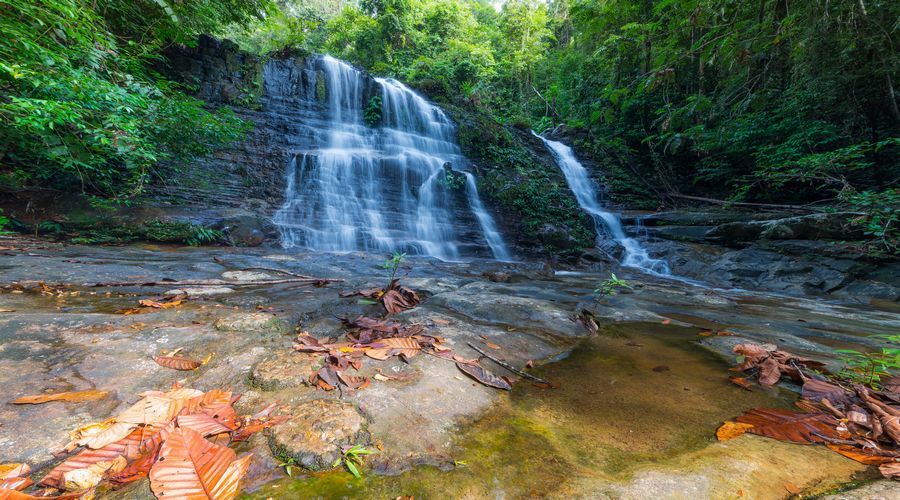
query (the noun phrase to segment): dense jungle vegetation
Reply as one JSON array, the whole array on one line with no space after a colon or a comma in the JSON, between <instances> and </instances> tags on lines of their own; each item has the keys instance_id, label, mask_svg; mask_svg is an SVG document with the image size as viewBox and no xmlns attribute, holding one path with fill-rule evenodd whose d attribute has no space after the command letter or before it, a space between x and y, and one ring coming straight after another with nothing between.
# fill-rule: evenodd
<instances>
[{"instance_id":1,"label":"dense jungle vegetation","mask_svg":"<svg viewBox=\"0 0 900 500\"><path fill-rule=\"evenodd\" d=\"M169 159L185 160L238 138L246 126L227 109L212 110L187 95L191 91L157 74L160 50L171 43L192 44L200 32L231 38L246 49L263 54L291 47L302 51L331 53L379 74L392 75L415 86L436 101L486 115L495 123L545 130L563 123L584 150L593 152L605 168L613 193L633 205L653 209L666 194L674 192L753 202L846 205L868 212L872 232L896 238L900 200L900 112L896 93L900 55L894 41L900 22L900 2L887 0L513 0L491 3L484 0L181 0L1 0L0 7L0 184L3 190L35 189L86 192L99 203L126 202L153 180L155 163ZM484 144L497 158L509 153L499 144Z\"/></svg>"}]
</instances>

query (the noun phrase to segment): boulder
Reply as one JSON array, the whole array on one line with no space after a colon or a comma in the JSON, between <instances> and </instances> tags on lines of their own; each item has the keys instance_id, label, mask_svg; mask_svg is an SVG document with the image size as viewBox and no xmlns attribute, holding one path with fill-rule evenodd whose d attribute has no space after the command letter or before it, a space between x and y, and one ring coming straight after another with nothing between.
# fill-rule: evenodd
<instances>
[{"instance_id":1,"label":"boulder","mask_svg":"<svg viewBox=\"0 0 900 500\"><path fill-rule=\"evenodd\" d=\"M706 233L705 238L709 240L722 242L726 244L736 242L749 242L759 240L859 240L865 236L861 228L855 227L850 221L852 214L843 213L805 215L765 221L741 221L722 224L713 228Z\"/></svg>"}]
</instances>

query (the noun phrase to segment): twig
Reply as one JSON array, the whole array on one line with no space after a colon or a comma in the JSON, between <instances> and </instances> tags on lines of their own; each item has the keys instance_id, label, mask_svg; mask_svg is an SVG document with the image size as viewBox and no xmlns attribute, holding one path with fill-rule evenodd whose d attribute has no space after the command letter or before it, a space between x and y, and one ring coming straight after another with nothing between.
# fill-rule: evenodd
<instances>
[{"instance_id":1,"label":"twig","mask_svg":"<svg viewBox=\"0 0 900 500\"><path fill-rule=\"evenodd\" d=\"M467 342L467 345L504 368L524 378L543 384L551 385L551 382L535 376L516 368L506 362L495 357L489 354L475 345Z\"/></svg>"}]
</instances>

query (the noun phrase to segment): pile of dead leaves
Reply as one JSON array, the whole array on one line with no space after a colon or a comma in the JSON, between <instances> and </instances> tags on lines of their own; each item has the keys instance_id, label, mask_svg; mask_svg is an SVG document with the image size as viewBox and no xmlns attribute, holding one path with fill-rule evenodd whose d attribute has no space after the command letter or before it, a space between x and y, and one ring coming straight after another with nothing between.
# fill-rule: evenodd
<instances>
[{"instance_id":1,"label":"pile of dead leaves","mask_svg":"<svg viewBox=\"0 0 900 500\"><path fill-rule=\"evenodd\" d=\"M422 301L417 293L411 289L400 285L399 280L394 278L387 288L372 288L340 293L341 297L361 296L365 298L381 302L388 314L393 314L414 308Z\"/></svg>"},{"instance_id":2,"label":"pile of dead leaves","mask_svg":"<svg viewBox=\"0 0 900 500\"><path fill-rule=\"evenodd\" d=\"M900 377L891 377L883 380L881 390L876 391L859 384L853 384L820 374L804 374L802 367L821 367L821 364L774 348L752 344L742 344L735 347L734 351L746 357L738 369L758 369L760 385L773 385L783 373L802 384L801 398L796 404L802 411L767 408L752 409L732 421L725 422L717 431L718 440L725 440L749 433L789 442L808 444L822 444L847 457L869 465L877 465L885 478L900 479Z\"/></svg>"},{"instance_id":3,"label":"pile of dead leaves","mask_svg":"<svg viewBox=\"0 0 900 500\"><path fill-rule=\"evenodd\" d=\"M478 359L467 359L456 355L444 343L444 339L438 336L426 334L424 326L418 324L406 325L396 322L361 316L353 320L342 320L347 328L346 341L338 342L331 339L320 340L304 332L298 335L297 342L293 347L295 351L320 354L324 360L322 366L310 376L309 383L322 390L347 389L352 390L366 388L370 383L369 378L350 374L349 369L357 371L361 368L364 359L386 360L395 356L405 362L423 352L452 361L465 373L481 383L493 387L507 390L511 388L510 381L492 373L480 366Z\"/></svg>"},{"instance_id":4,"label":"pile of dead leaves","mask_svg":"<svg viewBox=\"0 0 900 500\"><path fill-rule=\"evenodd\" d=\"M238 417L232 405L240 397L219 389L205 392L177 386L166 392L152 391L142 393L138 402L118 415L104 422L89 424L70 433L70 441L60 454L70 455L39 481L37 496L44 497L59 492L66 498L90 497L100 485L112 488L149 476L151 489L160 498L195 498L230 499L238 495L240 481L247 472L251 454L238 458L233 450L227 447L229 443L248 439L253 433L284 421L290 417L272 416L274 404L257 414L249 417ZM0 498L38 498L21 492L32 484L27 465L21 464L0 465Z\"/></svg>"},{"instance_id":5,"label":"pile of dead leaves","mask_svg":"<svg viewBox=\"0 0 900 500\"><path fill-rule=\"evenodd\" d=\"M773 385L779 381L783 375L790 377L793 381L799 383L803 382L800 367L816 370L824 370L824 364L819 362L789 353L778 349L776 345L768 344L761 345L749 343L735 345L732 351L742 357L743 361L731 370L736 371L756 371L760 385L767 386Z\"/></svg>"}]
</instances>

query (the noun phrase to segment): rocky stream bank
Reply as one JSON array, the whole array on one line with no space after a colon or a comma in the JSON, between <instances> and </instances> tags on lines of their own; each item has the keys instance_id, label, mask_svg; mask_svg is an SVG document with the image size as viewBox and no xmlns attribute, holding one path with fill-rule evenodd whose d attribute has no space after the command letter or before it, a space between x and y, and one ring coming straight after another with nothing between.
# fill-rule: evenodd
<instances>
[{"instance_id":1,"label":"rocky stream bank","mask_svg":"<svg viewBox=\"0 0 900 500\"><path fill-rule=\"evenodd\" d=\"M256 435L238 451L254 453L243 490L249 497L454 497L784 498L796 491L814 493L877 478L877 472L822 448L785 444L751 435L716 443L713 432L720 423L754 406L788 407L797 396L787 387L747 392L728 382L731 346L744 341L774 343L787 350L839 365L832 348L878 349L881 344L872 334L897 333L900 317L892 302L855 303L700 286L596 264L588 271L560 271L543 264L451 263L416 257L404 265L402 282L424 297L421 305L393 319L422 326L464 358L479 356L466 344L474 343L520 368L532 360L535 374L559 384L555 390L519 380L508 393L480 385L443 358L421 355L407 360L365 361L358 375L372 377L371 386L354 391L320 391L309 385L309 376L320 360L291 349L297 329L321 339L342 336L341 318L383 314L381 307L338 296L340 291L385 285L382 256L285 253L259 248L194 248L142 245L116 248L71 246L16 239L0 258L5 284L34 280L71 285L46 291L4 289L0 295L0 383L4 387L0 433L1 462L27 462L37 471L52 466L69 430L115 415L147 390L164 390L177 381L201 390L226 388L244 395L236 406L242 415L276 401L290 422ZM186 290L189 299L181 306L125 315L141 299L177 292L166 286L90 288L86 282L224 279L225 285ZM88 389L109 391L110 397L93 402L10 405L19 396ZM346 281L321 287L300 287L290 284L245 287L246 282L274 276L260 267ZM344 445L359 444L378 451L365 461L365 476L358 480L341 470L328 471ZM192 372L173 371L154 363L152 356L179 348L182 353L211 361ZM889 498L898 491L895 484L879 481L840 498ZM597 298L591 293L613 271L633 289ZM148 481L139 481L122 490L103 494L111 498L151 498ZM601 328L595 336L571 318L589 310ZM735 336L699 336L699 331L728 329ZM288 461L300 467L290 479L279 465Z\"/></svg>"}]
</instances>

